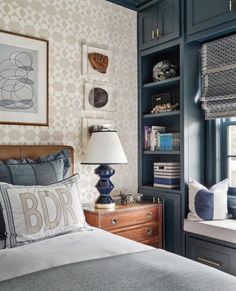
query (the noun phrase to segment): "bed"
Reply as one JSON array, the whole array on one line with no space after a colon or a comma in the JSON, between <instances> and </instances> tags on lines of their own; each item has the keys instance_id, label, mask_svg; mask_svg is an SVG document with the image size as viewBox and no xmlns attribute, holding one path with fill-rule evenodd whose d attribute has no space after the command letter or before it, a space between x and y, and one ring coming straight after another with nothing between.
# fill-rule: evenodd
<instances>
[{"instance_id":1,"label":"bed","mask_svg":"<svg viewBox=\"0 0 236 291\"><path fill-rule=\"evenodd\" d=\"M0 289L5 291L12 290L42 290L46 291L53 290L134 290L234 290L236 285L236 278L230 275L163 250L150 247L90 226L85 227L52 237L49 237L11 248L0 249ZM69 149L72 161L72 172L73 168L73 149L69 147L58 146L0 146L0 160L17 159L28 157L34 159L65 148Z\"/></svg>"}]
</instances>

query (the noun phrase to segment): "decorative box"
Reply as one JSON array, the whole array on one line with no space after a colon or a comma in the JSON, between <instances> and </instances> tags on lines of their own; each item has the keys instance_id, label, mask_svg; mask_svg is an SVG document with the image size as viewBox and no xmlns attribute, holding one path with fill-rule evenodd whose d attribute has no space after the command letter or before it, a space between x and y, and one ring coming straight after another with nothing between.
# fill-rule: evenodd
<instances>
[{"instance_id":1,"label":"decorative box","mask_svg":"<svg viewBox=\"0 0 236 291\"><path fill-rule=\"evenodd\" d=\"M174 93L173 92L171 93L167 92L169 93L157 94L152 96L152 104L151 113L155 113L168 112L172 111L179 110L179 97Z\"/></svg>"},{"instance_id":2,"label":"decorative box","mask_svg":"<svg viewBox=\"0 0 236 291\"><path fill-rule=\"evenodd\" d=\"M159 162L155 162L154 165L154 187L159 187L171 189L175 189L180 187L180 163L178 162L169 162L163 163Z\"/></svg>"}]
</instances>

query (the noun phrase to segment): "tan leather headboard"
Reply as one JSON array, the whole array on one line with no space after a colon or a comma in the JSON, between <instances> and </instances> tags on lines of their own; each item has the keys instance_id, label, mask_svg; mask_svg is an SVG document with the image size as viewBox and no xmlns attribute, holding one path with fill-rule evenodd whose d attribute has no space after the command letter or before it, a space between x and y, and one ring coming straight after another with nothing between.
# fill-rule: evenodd
<instances>
[{"instance_id":1,"label":"tan leather headboard","mask_svg":"<svg viewBox=\"0 0 236 291\"><path fill-rule=\"evenodd\" d=\"M73 147L60 145L0 145L0 161L4 161L8 159L21 159L26 158L35 159L40 157L41 156L45 156L50 154L64 149L69 148L70 152L71 160L71 167L72 175L74 172L74 151Z\"/></svg>"}]
</instances>

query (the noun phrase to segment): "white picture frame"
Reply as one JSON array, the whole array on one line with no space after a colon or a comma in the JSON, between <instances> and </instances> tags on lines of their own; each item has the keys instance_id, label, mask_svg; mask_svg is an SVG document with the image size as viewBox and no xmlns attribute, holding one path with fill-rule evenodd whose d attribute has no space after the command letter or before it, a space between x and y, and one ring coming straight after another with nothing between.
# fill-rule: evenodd
<instances>
[{"instance_id":1,"label":"white picture frame","mask_svg":"<svg viewBox=\"0 0 236 291\"><path fill-rule=\"evenodd\" d=\"M48 41L46 40L14 33L4 31L0 31L0 124L34 125L48 126Z\"/></svg>"}]
</instances>

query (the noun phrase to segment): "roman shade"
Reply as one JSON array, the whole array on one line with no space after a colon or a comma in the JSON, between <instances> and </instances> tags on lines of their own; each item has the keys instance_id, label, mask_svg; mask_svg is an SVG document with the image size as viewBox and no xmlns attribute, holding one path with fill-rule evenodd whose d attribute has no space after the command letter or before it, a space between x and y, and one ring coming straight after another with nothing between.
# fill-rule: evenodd
<instances>
[{"instance_id":1,"label":"roman shade","mask_svg":"<svg viewBox=\"0 0 236 291\"><path fill-rule=\"evenodd\" d=\"M203 44L201 50L202 74L202 96L201 94L202 107L205 111L205 119L212 119L230 117L236 117L236 34L229 36Z\"/></svg>"}]
</instances>

